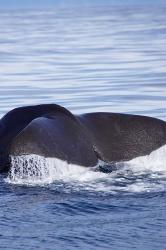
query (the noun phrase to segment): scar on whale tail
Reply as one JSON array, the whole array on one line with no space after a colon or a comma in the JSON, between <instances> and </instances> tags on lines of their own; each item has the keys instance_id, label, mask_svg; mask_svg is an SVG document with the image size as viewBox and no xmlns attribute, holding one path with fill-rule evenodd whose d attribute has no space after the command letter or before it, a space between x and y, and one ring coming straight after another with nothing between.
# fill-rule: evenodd
<instances>
[{"instance_id":1,"label":"scar on whale tail","mask_svg":"<svg viewBox=\"0 0 166 250\"><path fill-rule=\"evenodd\" d=\"M136 157L146 155L166 144L166 122L158 119L144 116L125 114L100 112L96 113L90 113L79 115L74 115L65 108L55 104L44 104L42 105L30 106L17 108L7 113L0 121L0 172L4 172L10 170L10 155L18 156L23 155L35 154L46 157L55 157L71 163L88 167L96 165L99 159L111 164L117 162L130 160Z\"/></svg>"}]
</instances>

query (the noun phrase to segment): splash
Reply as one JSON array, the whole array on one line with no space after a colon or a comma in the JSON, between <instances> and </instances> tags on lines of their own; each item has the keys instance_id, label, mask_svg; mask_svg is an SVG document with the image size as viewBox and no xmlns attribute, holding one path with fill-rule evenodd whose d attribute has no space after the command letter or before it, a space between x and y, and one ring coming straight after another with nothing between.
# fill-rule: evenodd
<instances>
[{"instance_id":1,"label":"splash","mask_svg":"<svg viewBox=\"0 0 166 250\"><path fill-rule=\"evenodd\" d=\"M70 179L74 178L78 175L79 175L83 174L86 170L86 168L77 165L71 164L69 164L65 161L55 158L46 158L38 155L32 154L31 155L13 156L11 156L11 164L12 166L7 179L9 182L17 184L25 184L34 185L49 184L57 180L66 180L68 176Z\"/></svg>"},{"instance_id":2,"label":"splash","mask_svg":"<svg viewBox=\"0 0 166 250\"><path fill-rule=\"evenodd\" d=\"M132 171L137 172L144 172L148 171L153 172L166 172L166 145L154 151L150 154L145 156L139 157L136 158L130 161L126 162L126 166L132 168Z\"/></svg>"},{"instance_id":3,"label":"splash","mask_svg":"<svg viewBox=\"0 0 166 250\"><path fill-rule=\"evenodd\" d=\"M116 164L116 170L110 173L103 173L95 170L100 166L104 166L104 162L99 161L98 165L91 168L70 164L62 160L54 158L46 158L36 155L11 156L12 167L6 181L14 184L29 185L47 185L59 181L68 185L68 189L82 190L99 191L109 193L126 192L124 193L147 192L166 189L166 146L164 146L146 156L138 157L130 161Z\"/></svg>"}]
</instances>

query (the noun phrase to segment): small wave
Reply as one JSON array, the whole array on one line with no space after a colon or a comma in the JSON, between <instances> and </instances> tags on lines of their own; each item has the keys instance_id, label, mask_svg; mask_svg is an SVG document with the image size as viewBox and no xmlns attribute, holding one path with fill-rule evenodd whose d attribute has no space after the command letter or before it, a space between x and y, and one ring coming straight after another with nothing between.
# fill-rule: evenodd
<instances>
[{"instance_id":1,"label":"small wave","mask_svg":"<svg viewBox=\"0 0 166 250\"><path fill-rule=\"evenodd\" d=\"M97 172L98 166L106 163L99 162L98 165L93 168L88 168L68 163L62 160L55 158L46 158L41 156L35 155L11 156L12 167L6 181L13 184L26 185L45 185L53 183L57 181L65 182L71 189L82 190L99 191L109 193L126 192L124 193L147 192L161 190L165 190L166 186L166 146L164 146L146 156L138 157L130 161L116 164L117 170L110 173Z\"/></svg>"}]
</instances>

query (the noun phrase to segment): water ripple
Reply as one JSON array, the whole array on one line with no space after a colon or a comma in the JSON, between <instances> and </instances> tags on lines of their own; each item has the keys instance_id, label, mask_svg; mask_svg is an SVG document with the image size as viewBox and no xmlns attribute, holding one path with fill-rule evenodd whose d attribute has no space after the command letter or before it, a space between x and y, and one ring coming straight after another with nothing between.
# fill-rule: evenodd
<instances>
[{"instance_id":1,"label":"water ripple","mask_svg":"<svg viewBox=\"0 0 166 250\"><path fill-rule=\"evenodd\" d=\"M158 5L140 6L89 6L80 8L55 8L51 10L44 10L0 11L0 87L0 117L13 108L24 105L29 105L41 103L57 103L66 107L75 113L98 111L105 111L131 113L149 115L166 120L166 45L166 7ZM5 182L6 176L0 176L0 240L2 249L10 248L19 250L26 249L63 249L67 250L82 249L112 249L116 250L125 249L165 249L165 210L166 206L165 179L165 174L161 174L157 169L153 171L139 170L140 165L133 172L128 170L108 175L94 172L86 175L76 175L80 180L71 181L57 180L50 184L42 186L34 186L16 185ZM155 158L150 161L155 164ZM161 167L165 166L164 159ZM89 181L85 181L87 177Z\"/></svg>"}]
</instances>

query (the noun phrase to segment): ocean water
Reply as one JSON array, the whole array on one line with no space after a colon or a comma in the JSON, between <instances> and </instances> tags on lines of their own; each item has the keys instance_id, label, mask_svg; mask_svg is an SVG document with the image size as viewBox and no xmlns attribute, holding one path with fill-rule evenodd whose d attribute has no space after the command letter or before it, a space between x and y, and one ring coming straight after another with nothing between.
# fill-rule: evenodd
<instances>
[{"instance_id":1,"label":"ocean water","mask_svg":"<svg viewBox=\"0 0 166 250\"><path fill-rule=\"evenodd\" d=\"M0 117L13 108L20 106L44 103L56 103L66 107L76 114L85 112L102 111L139 114L151 116L166 120L166 5L124 5L116 6L112 5L94 6L80 6L38 10L10 10L0 11ZM96 172L92 169L86 169L80 166L69 165L57 159L47 159L34 155L26 157L30 167L27 173L22 167L22 158L13 159L13 165L10 175L0 175L0 249L63 249L68 250L81 249L107 249L120 250L124 249L161 250L165 249L166 237L166 145L147 156L138 158L124 164L120 170L108 174ZM35 164L30 164L32 157L37 164L37 169ZM15 167L20 169L19 174L14 171Z\"/></svg>"}]
</instances>

